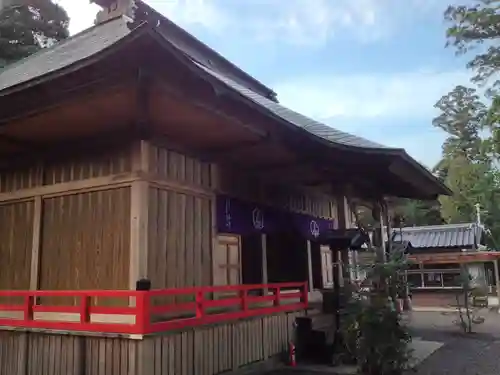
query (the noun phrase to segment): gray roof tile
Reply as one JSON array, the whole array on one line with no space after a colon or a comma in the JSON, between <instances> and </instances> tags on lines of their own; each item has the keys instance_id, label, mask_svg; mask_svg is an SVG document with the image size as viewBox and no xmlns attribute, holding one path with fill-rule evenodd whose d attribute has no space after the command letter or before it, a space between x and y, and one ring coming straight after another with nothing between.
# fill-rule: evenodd
<instances>
[{"instance_id":1,"label":"gray roof tile","mask_svg":"<svg viewBox=\"0 0 500 375\"><path fill-rule=\"evenodd\" d=\"M106 49L130 34L125 18L116 18L100 25L93 27L62 42L49 49L43 50L0 71L0 91L52 73L90 57ZM311 119L257 93L245 87L223 74L205 66L192 59L193 63L204 71L275 115L292 124L302 128L319 137L338 144L363 148L382 149L387 147L371 141L343 132ZM176 46L182 52L191 58L190 52Z\"/></svg>"},{"instance_id":2,"label":"gray roof tile","mask_svg":"<svg viewBox=\"0 0 500 375\"><path fill-rule=\"evenodd\" d=\"M468 223L464 224L454 224L427 226L410 227L399 229L393 229L393 240L399 242L402 240L410 242L413 248L471 248L481 243L477 239L481 239L484 232L483 227L473 223Z\"/></svg>"},{"instance_id":3,"label":"gray roof tile","mask_svg":"<svg viewBox=\"0 0 500 375\"><path fill-rule=\"evenodd\" d=\"M294 125L302 128L317 136L329 141L340 144L362 148L381 149L388 149L387 147L371 141L341 131L311 119L301 114L289 109L282 105L266 98L248 89L229 78L205 66L193 61L196 65L207 73L225 84L253 102L260 105L275 115L288 122Z\"/></svg>"},{"instance_id":4,"label":"gray roof tile","mask_svg":"<svg viewBox=\"0 0 500 375\"><path fill-rule=\"evenodd\" d=\"M50 48L42 50L35 54L16 63L9 65L0 71L0 91L43 76L49 74L83 60L111 46L130 33L125 20L121 18L116 18L106 23L93 27L62 42L61 42Z\"/></svg>"}]
</instances>

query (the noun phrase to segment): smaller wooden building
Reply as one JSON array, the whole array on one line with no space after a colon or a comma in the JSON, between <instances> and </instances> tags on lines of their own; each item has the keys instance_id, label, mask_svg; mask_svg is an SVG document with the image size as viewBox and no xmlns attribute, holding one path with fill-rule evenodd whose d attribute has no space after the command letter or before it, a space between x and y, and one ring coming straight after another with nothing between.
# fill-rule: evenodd
<instances>
[{"instance_id":1,"label":"smaller wooden building","mask_svg":"<svg viewBox=\"0 0 500 375\"><path fill-rule=\"evenodd\" d=\"M410 258L414 263L408 273L408 278L411 288L415 305L445 306L456 303L455 298L456 292L462 289L459 276L465 271L470 276L472 285L491 291L491 286L495 284L495 268L499 253L485 251L484 240L484 227L476 223L464 223L462 224L450 224L393 229L393 241L397 242L406 241L410 243L409 252Z\"/></svg>"}]
</instances>

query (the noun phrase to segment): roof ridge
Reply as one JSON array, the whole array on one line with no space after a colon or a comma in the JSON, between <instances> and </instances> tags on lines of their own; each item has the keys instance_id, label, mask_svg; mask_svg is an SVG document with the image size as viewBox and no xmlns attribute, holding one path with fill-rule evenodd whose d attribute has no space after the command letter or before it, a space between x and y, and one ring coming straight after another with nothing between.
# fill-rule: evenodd
<instances>
[{"instance_id":1,"label":"roof ridge","mask_svg":"<svg viewBox=\"0 0 500 375\"><path fill-rule=\"evenodd\" d=\"M277 101L277 93L272 88L249 73L207 44L202 41L197 37L158 11L152 6L141 0L136 0L136 2L141 3L147 9L155 13L161 18L159 26L161 27L162 21L169 26L174 28L183 35L195 42L203 49L210 52L214 58L218 59L229 67L233 69L251 81L260 86L272 96Z\"/></svg>"}]
</instances>

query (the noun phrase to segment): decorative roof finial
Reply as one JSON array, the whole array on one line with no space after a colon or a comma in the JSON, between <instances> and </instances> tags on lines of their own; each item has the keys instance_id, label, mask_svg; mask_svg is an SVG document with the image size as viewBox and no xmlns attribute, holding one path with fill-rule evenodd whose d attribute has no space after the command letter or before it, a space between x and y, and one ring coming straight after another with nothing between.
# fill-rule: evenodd
<instances>
[{"instance_id":1,"label":"decorative roof finial","mask_svg":"<svg viewBox=\"0 0 500 375\"><path fill-rule=\"evenodd\" d=\"M94 3L100 6L103 9L97 13L95 24L99 24L120 16L124 16L131 21L134 19L134 12L136 8L135 0L90 0Z\"/></svg>"}]
</instances>

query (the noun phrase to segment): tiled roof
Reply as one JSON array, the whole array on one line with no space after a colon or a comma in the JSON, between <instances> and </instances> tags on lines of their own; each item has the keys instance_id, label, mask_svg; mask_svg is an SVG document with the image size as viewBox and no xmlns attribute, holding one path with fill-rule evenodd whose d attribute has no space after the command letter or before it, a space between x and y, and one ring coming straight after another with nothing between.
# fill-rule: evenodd
<instances>
[{"instance_id":1,"label":"tiled roof","mask_svg":"<svg viewBox=\"0 0 500 375\"><path fill-rule=\"evenodd\" d=\"M124 18L117 18L83 32L51 48L40 52L0 71L0 95L2 90L46 75L67 67L101 52L127 36L131 33ZM382 145L335 129L291 110L245 87L226 76L192 60L192 62L212 76L240 93L247 98L288 122L304 129L322 138L335 143L363 148L382 149L388 149Z\"/></svg>"},{"instance_id":2,"label":"tiled roof","mask_svg":"<svg viewBox=\"0 0 500 375\"><path fill-rule=\"evenodd\" d=\"M129 30L126 19L118 18L94 27L50 48L43 50L36 54L6 68L0 72L0 96L7 95L14 88L54 74L63 72L80 63L96 58L110 48L125 40L125 38L140 31L155 32L192 62L195 66L247 99L259 105L270 114L281 119L290 124L301 128L334 146L357 148L367 150L398 157L405 162L408 168L413 168L416 172L426 176L435 186L435 194L446 194L450 191L401 149L390 148L368 140L338 130L293 111L243 86L211 66L203 65L196 61L196 57L190 55L189 51L183 49L170 41L168 35L164 35L155 28L144 24L133 30Z\"/></svg>"},{"instance_id":3,"label":"tiled roof","mask_svg":"<svg viewBox=\"0 0 500 375\"><path fill-rule=\"evenodd\" d=\"M484 232L483 227L473 223L468 223L464 224L454 224L427 226L410 227L399 229L393 229L393 241L400 242L401 240L410 242L413 248L471 248L479 244Z\"/></svg>"},{"instance_id":4,"label":"tiled roof","mask_svg":"<svg viewBox=\"0 0 500 375\"><path fill-rule=\"evenodd\" d=\"M246 88L227 77L214 71L209 68L198 63L193 62L200 68L212 76L238 92L245 97L258 104L273 114L290 123L306 130L326 140L344 145L364 148L381 149L387 149L387 147L354 135L338 130L314 120L294 111L289 109L282 105L266 98Z\"/></svg>"},{"instance_id":5,"label":"tiled roof","mask_svg":"<svg viewBox=\"0 0 500 375\"><path fill-rule=\"evenodd\" d=\"M125 20L122 18L116 18L100 25L91 28L66 40L61 42L50 48L42 50L35 54L16 63L9 65L0 71L0 96L2 90L21 84L68 67L73 64L79 62L96 54L115 44L130 33Z\"/></svg>"}]
</instances>

